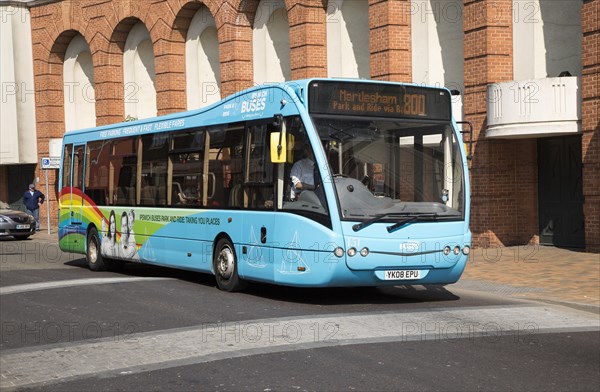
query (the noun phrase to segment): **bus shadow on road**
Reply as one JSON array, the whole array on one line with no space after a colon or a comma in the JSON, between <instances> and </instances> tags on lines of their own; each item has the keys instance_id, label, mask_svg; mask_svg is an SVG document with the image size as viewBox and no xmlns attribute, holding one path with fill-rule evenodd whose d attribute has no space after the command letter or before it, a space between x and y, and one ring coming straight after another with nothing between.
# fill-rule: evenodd
<instances>
[{"instance_id":1,"label":"bus shadow on road","mask_svg":"<svg viewBox=\"0 0 600 392\"><path fill-rule=\"evenodd\" d=\"M149 277L170 278L187 281L194 283L198 283L207 286L216 286L214 277L210 274L198 272L159 266L157 265L129 262L120 268L99 272L90 271L93 274L102 274L119 275L131 277ZM88 264L85 258L80 258L63 263L64 265L81 268L89 271Z\"/></svg>"},{"instance_id":2,"label":"bus shadow on road","mask_svg":"<svg viewBox=\"0 0 600 392\"><path fill-rule=\"evenodd\" d=\"M249 295L257 296L274 300L325 306L352 304L388 304L451 301L458 301L460 297L447 290L444 286L439 285L415 286L406 285L365 287L329 288L303 288L278 286L256 283L249 286L245 293Z\"/></svg>"},{"instance_id":3,"label":"bus shadow on road","mask_svg":"<svg viewBox=\"0 0 600 392\"><path fill-rule=\"evenodd\" d=\"M259 297L270 300L315 305L328 306L350 304L390 304L457 301L462 298L452 292L442 285L403 285L368 287L358 287L310 288L281 286L258 282L249 282L248 286L243 292L234 294L222 292L223 295L234 295L238 294ZM213 275L206 273L138 263L127 263L122 268L116 271L93 272L93 274L119 275L131 277L151 277L170 278L216 289L216 283ZM89 270L85 257L63 263L66 265Z\"/></svg>"}]
</instances>

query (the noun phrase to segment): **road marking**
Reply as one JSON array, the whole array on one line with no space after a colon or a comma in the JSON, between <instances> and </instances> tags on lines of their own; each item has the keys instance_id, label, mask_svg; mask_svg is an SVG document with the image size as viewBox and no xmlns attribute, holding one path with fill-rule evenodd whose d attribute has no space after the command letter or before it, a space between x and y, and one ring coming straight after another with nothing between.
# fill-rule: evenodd
<instances>
[{"instance_id":1,"label":"road marking","mask_svg":"<svg viewBox=\"0 0 600 392\"><path fill-rule=\"evenodd\" d=\"M18 293L51 289L89 285L109 284L145 281L167 280L172 278L156 277L118 277L114 278L99 278L79 279L56 281L44 282L0 287L0 295L14 294Z\"/></svg>"},{"instance_id":2,"label":"road marking","mask_svg":"<svg viewBox=\"0 0 600 392\"><path fill-rule=\"evenodd\" d=\"M434 341L457 339L499 339L502 335L512 334L518 342L541 333L600 330L600 319L594 314L561 307L528 305L507 307L501 306L440 309L399 313L352 313L254 320L226 323L209 323L189 328L164 330L88 341L81 341L11 350L3 350L0 354L0 389L46 384L95 375L117 376L124 373L149 371L243 356L315 348L379 342Z\"/></svg>"}]
</instances>

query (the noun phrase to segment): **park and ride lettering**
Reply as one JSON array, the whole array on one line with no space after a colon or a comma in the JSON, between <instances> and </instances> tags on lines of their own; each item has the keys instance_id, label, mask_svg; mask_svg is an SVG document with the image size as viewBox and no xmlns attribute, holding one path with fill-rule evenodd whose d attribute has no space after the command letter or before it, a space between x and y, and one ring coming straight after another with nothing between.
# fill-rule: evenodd
<instances>
[{"instance_id":1,"label":"park and ride lettering","mask_svg":"<svg viewBox=\"0 0 600 392\"><path fill-rule=\"evenodd\" d=\"M357 112L373 114L383 113L392 114L418 116L426 116L426 98L424 94L404 94L400 96L395 94L381 94L377 92L356 91L339 89L336 99L332 99L330 103L332 109L337 112Z\"/></svg>"},{"instance_id":2,"label":"park and ride lettering","mask_svg":"<svg viewBox=\"0 0 600 392\"><path fill-rule=\"evenodd\" d=\"M147 214L140 214L140 220L149 222L172 223L190 224L205 225L220 225L220 218L216 217L203 217L189 216L169 215Z\"/></svg>"}]
</instances>

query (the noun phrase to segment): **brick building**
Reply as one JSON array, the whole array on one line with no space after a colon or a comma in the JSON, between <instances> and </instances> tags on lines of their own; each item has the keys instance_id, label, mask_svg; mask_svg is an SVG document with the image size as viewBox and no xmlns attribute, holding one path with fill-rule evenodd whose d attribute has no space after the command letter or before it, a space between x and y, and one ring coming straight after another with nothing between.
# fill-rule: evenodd
<instances>
[{"instance_id":1,"label":"brick building","mask_svg":"<svg viewBox=\"0 0 600 392\"><path fill-rule=\"evenodd\" d=\"M27 184L35 179L42 190L46 180L39 164L41 157L56 155L61 136L70 130L198 108L254 84L310 77L354 77L442 85L462 92L454 101L455 117L472 122L474 149L470 164L472 187L472 228L475 246L542 244L582 248L600 253L600 142L599 119L600 93L600 0L243 0L207 1L169 0L159 1L125 0L23 0L1 2L2 116L0 138L0 199L17 204ZM51 220L56 224L56 170L49 170Z\"/></svg>"}]
</instances>

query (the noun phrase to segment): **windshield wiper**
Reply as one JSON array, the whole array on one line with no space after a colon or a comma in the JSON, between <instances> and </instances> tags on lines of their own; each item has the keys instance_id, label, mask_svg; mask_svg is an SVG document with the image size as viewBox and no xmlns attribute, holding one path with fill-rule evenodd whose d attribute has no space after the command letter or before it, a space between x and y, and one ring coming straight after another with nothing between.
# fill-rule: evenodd
<instances>
[{"instance_id":1,"label":"windshield wiper","mask_svg":"<svg viewBox=\"0 0 600 392\"><path fill-rule=\"evenodd\" d=\"M392 225L387 227L387 231L391 233L391 232L408 223L410 223L426 218L437 218L439 215L436 213L408 213L391 213L381 214L374 217L366 221L353 225L352 228L355 232L359 231L372 224L382 220L382 219L390 217L401 217L405 218L398 221Z\"/></svg>"},{"instance_id":2,"label":"windshield wiper","mask_svg":"<svg viewBox=\"0 0 600 392\"><path fill-rule=\"evenodd\" d=\"M386 230L387 228L388 233L390 233L394 231L404 225L410 223L414 222L420 219L422 215L415 215L417 216L410 217L399 221L394 224L387 227ZM424 217L431 217L433 216L427 215ZM433 217L438 216L435 213Z\"/></svg>"},{"instance_id":3,"label":"windshield wiper","mask_svg":"<svg viewBox=\"0 0 600 392\"><path fill-rule=\"evenodd\" d=\"M371 225L372 224L377 222L387 217L405 217L412 214L402 213L387 213L383 214L380 214L370 219L354 225L352 227L353 231L357 232Z\"/></svg>"}]
</instances>

